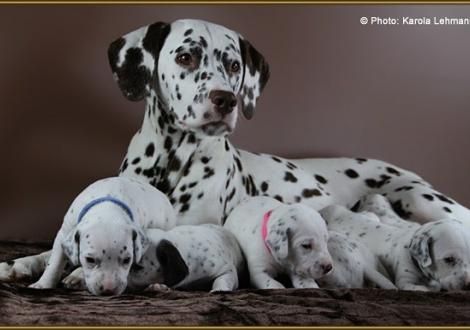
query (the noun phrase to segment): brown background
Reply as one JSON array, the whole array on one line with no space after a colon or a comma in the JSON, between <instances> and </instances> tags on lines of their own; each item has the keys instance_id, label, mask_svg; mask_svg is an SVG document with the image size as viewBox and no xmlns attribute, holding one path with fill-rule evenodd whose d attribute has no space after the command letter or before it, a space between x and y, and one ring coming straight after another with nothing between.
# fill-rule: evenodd
<instances>
[{"instance_id":1,"label":"brown background","mask_svg":"<svg viewBox=\"0 0 470 330\"><path fill-rule=\"evenodd\" d=\"M108 44L120 35L157 20L170 21L180 18L200 18L224 25L240 32L264 54L271 64L272 75L253 120L240 122L232 141L242 148L290 157L325 156L357 156L383 159L419 173L439 189L470 206L470 26L363 26L358 22L361 16L431 16L470 17L470 6L408 6L230 5L209 6L203 5L145 6L141 5L77 6L4 6L0 8L0 150L1 154L0 239L52 239L71 200L88 184L99 178L116 174L131 137L139 127L143 116L143 104L126 102L114 83L107 63L106 52Z\"/></svg>"}]
</instances>

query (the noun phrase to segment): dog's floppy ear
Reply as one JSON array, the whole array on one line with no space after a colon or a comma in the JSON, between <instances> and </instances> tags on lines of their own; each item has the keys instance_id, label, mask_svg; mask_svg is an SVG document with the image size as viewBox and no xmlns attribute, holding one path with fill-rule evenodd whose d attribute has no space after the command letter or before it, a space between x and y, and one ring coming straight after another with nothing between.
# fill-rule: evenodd
<instances>
[{"instance_id":1,"label":"dog's floppy ear","mask_svg":"<svg viewBox=\"0 0 470 330\"><path fill-rule=\"evenodd\" d=\"M61 245L63 250L65 254L73 265L76 266L80 264L80 259L79 261L80 253L80 231L76 228L70 232L61 242Z\"/></svg>"},{"instance_id":2,"label":"dog's floppy ear","mask_svg":"<svg viewBox=\"0 0 470 330\"><path fill-rule=\"evenodd\" d=\"M139 101L148 95L150 90L157 80L158 76L157 70L159 53L170 30L170 24L159 22L141 28L127 34L110 44L108 51L108 59L115 79L125 97L132 101Z\"/></svg>"},{"instance_id":3,"label":"dog's floppy ear","mask_svg":"<svg viewBox=\"0 0 470 330\"><path fill-rule=\"evenodd\" d=\"M282 264L288 256L289 252L289 243L291 236L291 228L285 224L281 225L275 225L273 224L270 229L267 236L266 242L274 258L278 263Z\"/></svg>"},{"instance_id":4,"label":"dog's floppy ear","mask_svg":"<svg viewBox=\"0 0 470 330\"><path fill-rule=\"evenodd\" d=\"M189 275L189 271L187 266L180 253L176 247L169 241L165 239L162 239L157 246L156 251L157 258L162 268L163 275L164 279L164 284L171 287L181 282L185 278Z\"/></svg>"},{"instance_id":5,"label":"dog's floppy ear","mask_svg":"<svg viewBox=\"0 0 470 330\"><path fill-rule=\"evenodd\" d=\"M432 242L433 244L433 238L429 233L429 229L425 224L413 234L409 247L411 257L416 261L419 266L423 271L432 264L431 247Z\"/></svg>"},{"instance_id":6,"label":"dog's floppy ear","mask_svg":"<svg viewBox=\"0 0 470 330\"><path fill-rule=\"evenodd\" d=\"M245 118L250 119L253 117L257 99L258 99L268 80L270 75L269 66L262 55L246 40L239 36L239 42L243 65L243 76L242 85L240 90L241 108Z\"/></svg>"},{"instance_id":7,"label":"dog's floppy ear","mask_svg":"<svg viewBox=\"0 0 470 330\"><path fill-rule=\"evenodd\" d=\"M138 264L141 260L143 256L149 245L149 244L148 240L146 236L141 230L137 229L132 229L133 251L133 262Z\"/></svg>"}]
</instances>

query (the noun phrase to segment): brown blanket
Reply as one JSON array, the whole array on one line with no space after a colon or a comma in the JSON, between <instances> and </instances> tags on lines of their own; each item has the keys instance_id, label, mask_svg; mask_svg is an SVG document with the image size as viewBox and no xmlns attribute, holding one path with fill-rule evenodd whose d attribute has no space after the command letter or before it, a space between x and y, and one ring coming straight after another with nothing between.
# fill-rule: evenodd
<instances>
[{"instance_id":1,"label":"brown blanket","mask_svg":"<svg viewBox=\"0 0 470 330\"><path fill-rule=\"evenodd\" d=\"M95 297L85 292L62 290L64 289L38 291L26 288L22 285L0 284L0 325L470 325L470 292L442 293L399 292L375 289L371 290L299 290L295 289L277 290L242 290L231 293L210 294L205 292L191 292L175 291L164 293L152 293L128 294L117 297ZM50 244L33 244L9 242L0 242L0 261L42 251L48 248Z\"/></svg>"}]
</instances>

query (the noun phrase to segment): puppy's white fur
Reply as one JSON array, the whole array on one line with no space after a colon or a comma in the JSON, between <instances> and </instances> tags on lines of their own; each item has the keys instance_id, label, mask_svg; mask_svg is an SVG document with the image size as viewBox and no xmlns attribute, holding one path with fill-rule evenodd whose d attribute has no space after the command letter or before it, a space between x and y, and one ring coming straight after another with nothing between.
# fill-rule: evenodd
<instances>
[{"instance_id":1,"label":"puppy's white fur","mask_svg":"<svg viewBox=\"0 0 470 330\"><path fill-rule=\"evenodd\" d=\"M41 278L30 287L34 288L52 288L56 286L62 274L67 258L75 265L82 265L87 287L92 294L119 294L124 290L127 284L127 277L131 264L139 262L148 245L147 238L141 229L150 228L158 228L169 229L175 226L176 220L174 211L166 196L150 185L130 178L122 177L114 177L100 180L92 184L79 194L68 209L61 227L55 238L51 256L48 264ZM82 220L78 223L79 214L89 203L97 199L109 196L117 199L129 207L133 215L133 221L125 210L120 206L108 201L94 205L84 215Z\"/></svg>"},{"instance_id":2,"label":"puppy's white fur","mask_svg":"<svg viewBox=\"0 0 470 330\"><path fill-rule=\"evenodd\" d=\"M428 223L411 230L407 227L393 226L377 222L377 216L371 217L371 213L354 213L343 207L334 205L325 208L320 212L327 222L329 229L339 232L363 243L384 266L398 288L405 290L437 291L442 290L456 290L468 287L470 282L470 258L468 252L470 248L470 235L467 228L457 220L447 219Z\"/></svg>"},{"instance_id":3,"label":"puppy's white fur","mask_svg":"<svg viewBox=\"0 0 470 330\"><path fill-rule=\"evenodd\" d=\"M371 286L376 286L386 289L396 289L395 285L386 277L377 270L380 266L379 262L365 246L360 242L337 232L329 231L328 249L333 259L333 271L316 281L321 288L361 288Z\"/></svg>"},{"instance_id":4,"label":"puppy's white fur","mask_svg":"<svg viewBox=\"0 0 470 330\"><path fill-rule=\"evenodd\" d=\"M314 281L329 272L332 266L332 260L327 248L328 234L326 226L319 213L307 206L300 204L287 205L269 197L255 197L246 200L234 209L227 219L224 227L232 232L236 237L244 253L250 274L251 283L255 288L267 289L284 288L282 284L275 279L276 275L284 273L289 276L295 288L317 288L318 284ZM267 224L267 235L265 243L262 236L262 225L264 216L268 211L272 211Z\"/></svg>"}]
</instances>

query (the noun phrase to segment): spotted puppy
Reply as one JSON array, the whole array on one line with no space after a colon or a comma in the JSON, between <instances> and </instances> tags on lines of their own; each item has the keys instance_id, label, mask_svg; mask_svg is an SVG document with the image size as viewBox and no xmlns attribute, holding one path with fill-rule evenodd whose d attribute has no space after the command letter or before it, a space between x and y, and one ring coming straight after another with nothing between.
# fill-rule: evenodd
<instances>
[{"instance_id":1,"label":"spotted puppy","mask_svg":"<svg viewBox=\"0 0 470 330\"><path fill-rule=\"evenodd\" d=\"M377 286L384 289L396 289L396 287L390 280L377 270L380 266L379 262L375 258L372 254L361 242L352 239L338 232L329 231L328 249L333 259L333 271L321 278L317 279L319 286L323 288L360 288L372 286Z\"/></svg>"},{"instance_id":2,"label":"spotted puppy","mask_svg":"<svg viewBox=\"0 0 470 330\"><path fill-rule=\"evenodd\" d=\"M287 274L290 278L295 288L319 288L315 280L330 272L332 268L332 260L327 248L328 233L324 222L319 213L304 205L300 204L287 205L269 197L256 197L247 200L238 206L229 216L224 227L232 232L236 237L246 258L249 271L251 284L256 288L265 289L285 288L282 284L275 279L276 275Z\"/></svg>"},{"instance_id":3,"label":"spotted puppy","mask_svg":"<svg viewBox=\"0 0 470 330\"><path fill-rule=\"evenodd\" d=\"M120 294L126 287L128 274L132 264L139 263L148 246L148 241L143 231L146 228L158 228L169 229L175 226L176 219L173 209L166 196L153 187L149 185L130 178L114 177L98 181L89 186L77 196L67 211L62 225L55 239L49 262L41 278L30 287L34 288L54 288L60 280L67 258L73 264L82 266L86 284L90 292L97 295Z\"/></svg>"},{"instance_id":4,"label":"spotted puppy","mask_svg":"<svg viewBox=\"0 0 470 330\"><path fill-rule=\"evenodd\" d=\"M212 291L230 291L238 288L238 274L242 272L244 267L244 261L242 253L234 236L228 230L216 225L206 224L197 226L185 225L176 227L168 231L156 229L150 229L146 231L151 246L147 251L140 264L131 268L128 281L129 288L134 290L148 287L160 289L166 286L174 288L191 288L212 282Z\"/></svg>"},{"instance_id":5,"label":"spotted puppy","mask_svg":"<svg viewBox=\"0 0 470 330\"><path fill-rule=\"evenodd\" d=\"M398 289L428 291L468 289L470 285L470 256L468 252L470 248L470 232L460 221L448 219L427 223L414 230L404 227L391 226L377 221L377 216L367 213L355 213L341 206L330 206L320 211L326 221L329 229L343 234L347 237L362 242L381 263L393 280Z\"/></svg>"}]
</instances>

